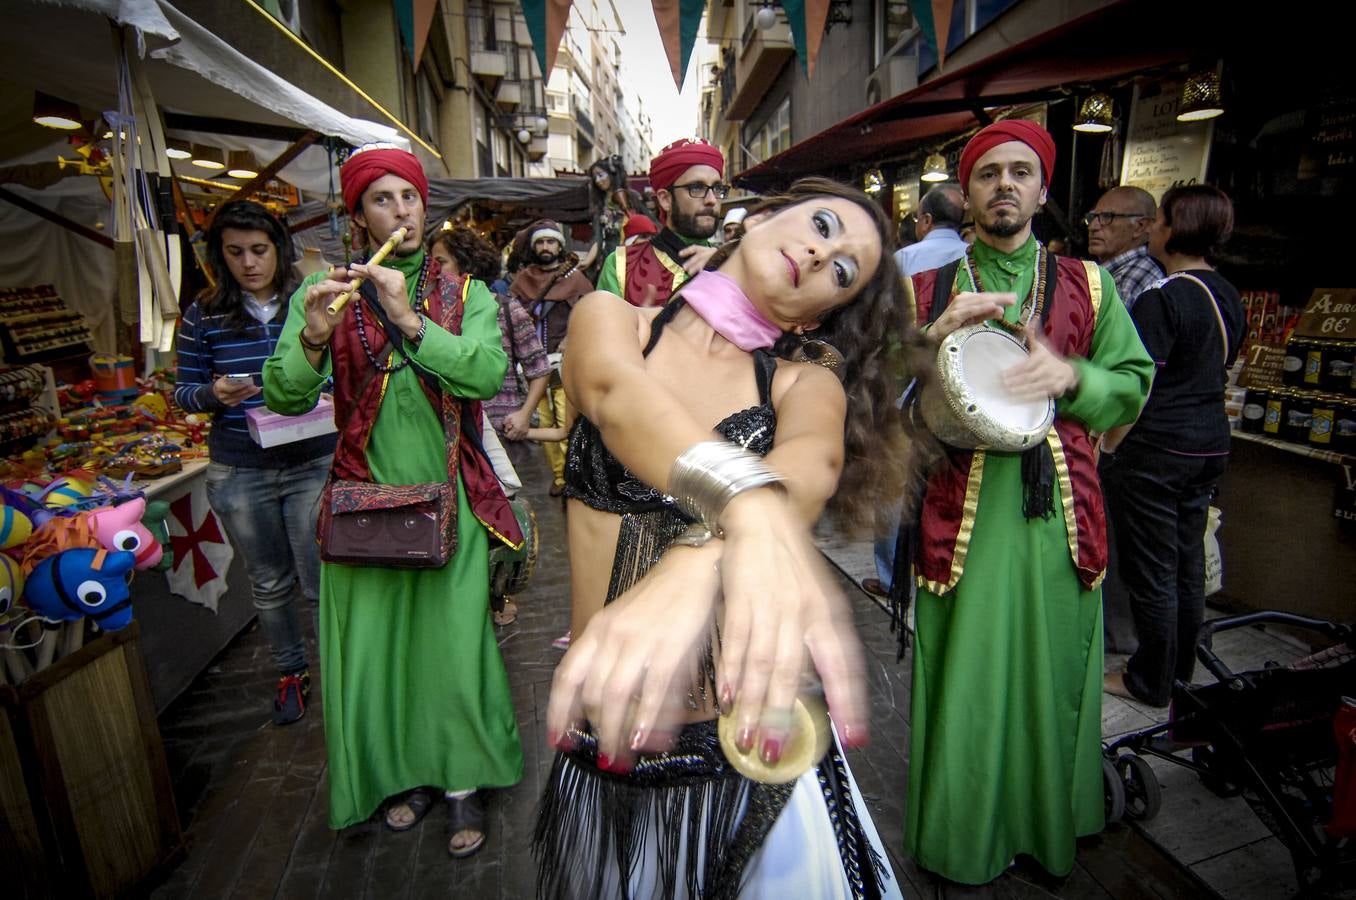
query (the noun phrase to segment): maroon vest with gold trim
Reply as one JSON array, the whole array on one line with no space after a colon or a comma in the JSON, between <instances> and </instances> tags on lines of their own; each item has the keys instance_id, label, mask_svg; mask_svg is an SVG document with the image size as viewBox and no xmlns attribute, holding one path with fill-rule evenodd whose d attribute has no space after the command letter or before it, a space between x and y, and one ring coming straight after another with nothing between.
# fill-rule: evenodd
<instances>
[{"instance_id":1,"label":"maroon vest with gold trim","mask_svg":"<svg viewBox=\"0 0 1356 900\"><path fill-rule=\"evenodd\" d=\"M615 273L622 290L622 297L634 306L645 306L647 302L647 288L652 285L655 290L653 299L649 301L650 305L659 306L666 304L675 292L689 278L681 265L648 241L624 246L625 254L619 253L614 257L625 269Z\"/></svg>"},{"instance_id":2,"label":"maroon vest with gold trim","mask_svg":"<svg viewBox=\"0 0 1356 900\"><path fill-rule=\"evenodd\" d=\"M921 586L940 595L953 589L962 576L978 502L985 452L949 448L950 465L941 467L930 477L920 514L920 532L914 568ZM1064 517L1070 555L1085 590L1099 587L1106 570L1107 546L1104 505L1089 433L1083 423L1058 415L1046 439L1055 460L1059 498L1055 513ZM1099 267L1072 258L1058 257L1058 275L1043 333L1053 348L1063 356L1088 357L1102 292ZM927 321L932 302L937 269L913 275L919 322ZM1023 498L1014 496L1010 502L1020 506Z\"/></svg>"},{"instance_id":3,"label":"maroon vest with gold trim","mask_svg":"<svg viewBox=\"0 0 1356 900\"><path fill-rule=\"evenodd\" d=\"M389 375L379 373L368 379L372 367L360 341L355 307L363 298L355 296L345 309L342 320L335 328L330 343L333 365L335 414L341 430L331 472L333 479L371 481L371 474L365 451L368 435L376 420ZM446 406L420 378L420 386L435 408L454 418L453 433L458 435L458 468L472 513L494 537L516 550L523 544L523 535L481 442L483 420L480 401L463 398ZM421 307L429 319L455 334L460 334L467 280L441 274L437 262L430 259L429 283ZM362 316L368 343L379 360L386 360L388 339L376 316L369 313Z\"/></svg>"}]
</instances>

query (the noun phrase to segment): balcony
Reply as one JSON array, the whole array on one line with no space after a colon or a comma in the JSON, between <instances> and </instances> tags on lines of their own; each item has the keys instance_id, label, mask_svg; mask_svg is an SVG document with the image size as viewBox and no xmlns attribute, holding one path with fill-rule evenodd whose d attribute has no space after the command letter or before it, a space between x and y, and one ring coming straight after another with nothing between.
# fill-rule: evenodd
<instances>
[{"instance_id":1,"label":"balcony","mask_svg":"<svg viewBox=\"0 0 1356 900\"><path fill-rule=\"evenodd\" d=\"M535 162L542 160L547 155L549 142L547 136L543 135L537 135L532 137L527 149L528 161Z\"/></svg>"},{"instance_id":2,"label":"balcony","mask_svg":"<svg viewBox=\"0 0 1356 900\"><path fill-rule=\"evenodd\" d=\"M594 135L594 127L592 119L583 109L581 105L576 102L572 104L575 121L579 128L591 141Z\"/></svg>"},{"instance_id":3,"label":"balcony","mask_svg":"<svg viewBox=\"0 0 1356 900\"><path fill-rule=\"evenodd\" d=\"M496 105L504 111L511 111L515 109L522 103L523 95L522 83L508 79L500 81L494 94Z\"/></svg>"},{"instance_id":4,"label":"balcony","mask_svg":"<svg viewBox=\"0 0 1356 900\"><path fill-rule=\"evenodd\" d=\"M795 53L792 35L788 24L781 17L773 28L763 31L754 27L751 14L744 28L741 49L734 70L734 89L725 108L724 117L729 121L743 121L749 117L762 99L785 64Z\"/></svg>"},{"instance_id":5,"label":"balcony","mask_svg":"<svg viewBox=\"0 0 1356 900\"><path fill-rule=\"evenodd\" d=\"M508 72L507 59L502 50L474 49L471 52L471 72L488 90L493 91Z\"/></svg>"}]
</instances>

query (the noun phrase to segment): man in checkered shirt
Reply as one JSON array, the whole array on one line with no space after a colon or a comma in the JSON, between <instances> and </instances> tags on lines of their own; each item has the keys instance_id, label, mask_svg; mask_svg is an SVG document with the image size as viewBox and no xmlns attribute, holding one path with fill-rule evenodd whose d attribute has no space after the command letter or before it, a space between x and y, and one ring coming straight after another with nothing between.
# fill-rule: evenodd
<instances>
[{"instance_id":1,"label":"man in checkered shirt","mask_svg":"<svg viewBox=\"0 0 1356 900\"><path fill-rule=\"evenodd\" d=\"M1089 229L1088 252L1108 270L1126 307L1131 309L1140 294L1165 276L1160 267L1147 251L1148 229L1156 215L1156 205L1152 196L1140 188L1129 186L1111 188L1101 196L1093 210L1084 217Z\"/></svg>"}]
</instances>

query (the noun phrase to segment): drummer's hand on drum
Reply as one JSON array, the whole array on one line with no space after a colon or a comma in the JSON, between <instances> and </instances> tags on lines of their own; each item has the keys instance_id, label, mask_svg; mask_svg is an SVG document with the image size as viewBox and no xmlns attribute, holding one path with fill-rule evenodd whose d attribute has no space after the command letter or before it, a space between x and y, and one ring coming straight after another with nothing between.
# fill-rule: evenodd
<instances>
[{"instance_id":1,"label":"drummer's hand on drum","mask_svg":"<svg viewBox=\"0 0 1356 900\"><path fill-rule=\"evenodd\" d=\"M863 656L846 600L833 583L807 529L780 494L763 489L744 493L731 500L721 518L726 544L720 567L724 599L718 681L722 713L735 715L736 737L741 750L757 744L760 757L772 765L786 747L792 707L803 682L808 656L823 683L825 696L844 746L862 746L868 738L867 678Z\"/></svg>"},{"instance_id":2,"label":"drummer's hand on drum","mask_svg":"<svg viewBox=\"0 0 1356 900\"><path fill-rule=\"evenodd\" d=\"M963 292L956 295L950 302L945 310L928 329L928 335L940 341L957 329L1001 317L1005 309L1016 303L1017 299L1015 293L993 292Z\"/></svg>"},{"instance_id":3,"label":"drummer's hand on drum","mask_svg":"<svg viewBox=\"0 0 1356 900\"><path fill-rule=\"evenodd\" d=\"M332 267L324 280L315 283L308 287L304 296L304 308L306 320L302 334L309 341L314 344L327 343L335 328L342 319L343 311L333 314L328 312L327 307L336 297L349 289L352 283L350 273L343 267Z\"/></svg>"},{"instance_id":4,"label":"drummer's hand on drum","mask_svg":"<svg viewBox=\"0 0 1356 900\"><path fill-rule=\"evenodd\" d=\"M594 615L580 634L575 635L553 678L547 710L548 742L562 750L572 749L570 730L588 722L597 738L600 768L616 771L630 770L637 752L658 752L668 749L687 716L686 698L698 672L701 656L712 636L720 584L721 541L714 540L701 547L674 547L634 586Z\"/></svg>"},{"instance_id":5,"label":"drummer's hand on drum","mask_svg":"<svg viewBox=\"0 0 1356 900\"><path fill-rule=\"evenodd\" d=\"M1028 345L1028 358L1003 373L1004 383L1016 398L1023 400L1044 400L1048 398L1058 398L1075 389L1078 383L1078 371L1068 360L1054 351L1041 331L1039 324L1027 325L1025 333Z\"/></svg>"}]
</instances>

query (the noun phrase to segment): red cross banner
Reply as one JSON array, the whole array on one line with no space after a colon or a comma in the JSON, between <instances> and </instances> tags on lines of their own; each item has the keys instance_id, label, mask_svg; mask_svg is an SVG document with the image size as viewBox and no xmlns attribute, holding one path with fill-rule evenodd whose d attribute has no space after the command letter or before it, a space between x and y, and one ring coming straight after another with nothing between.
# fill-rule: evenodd
<instances>
[{"instance_id":1,"label":"red cross banner","mask_svg":"<svg viewBox=\"0 0 1356 900\"><path fill-rule=\"evenodd\" d=\"M171 502L167 523L174 560L172 569L165 574L172 592L216 612L218 600L227 590L226 574L235 554L215 514L208 504L203 479L196 479L191 491Z\"/></svg>"}]
</instances>

